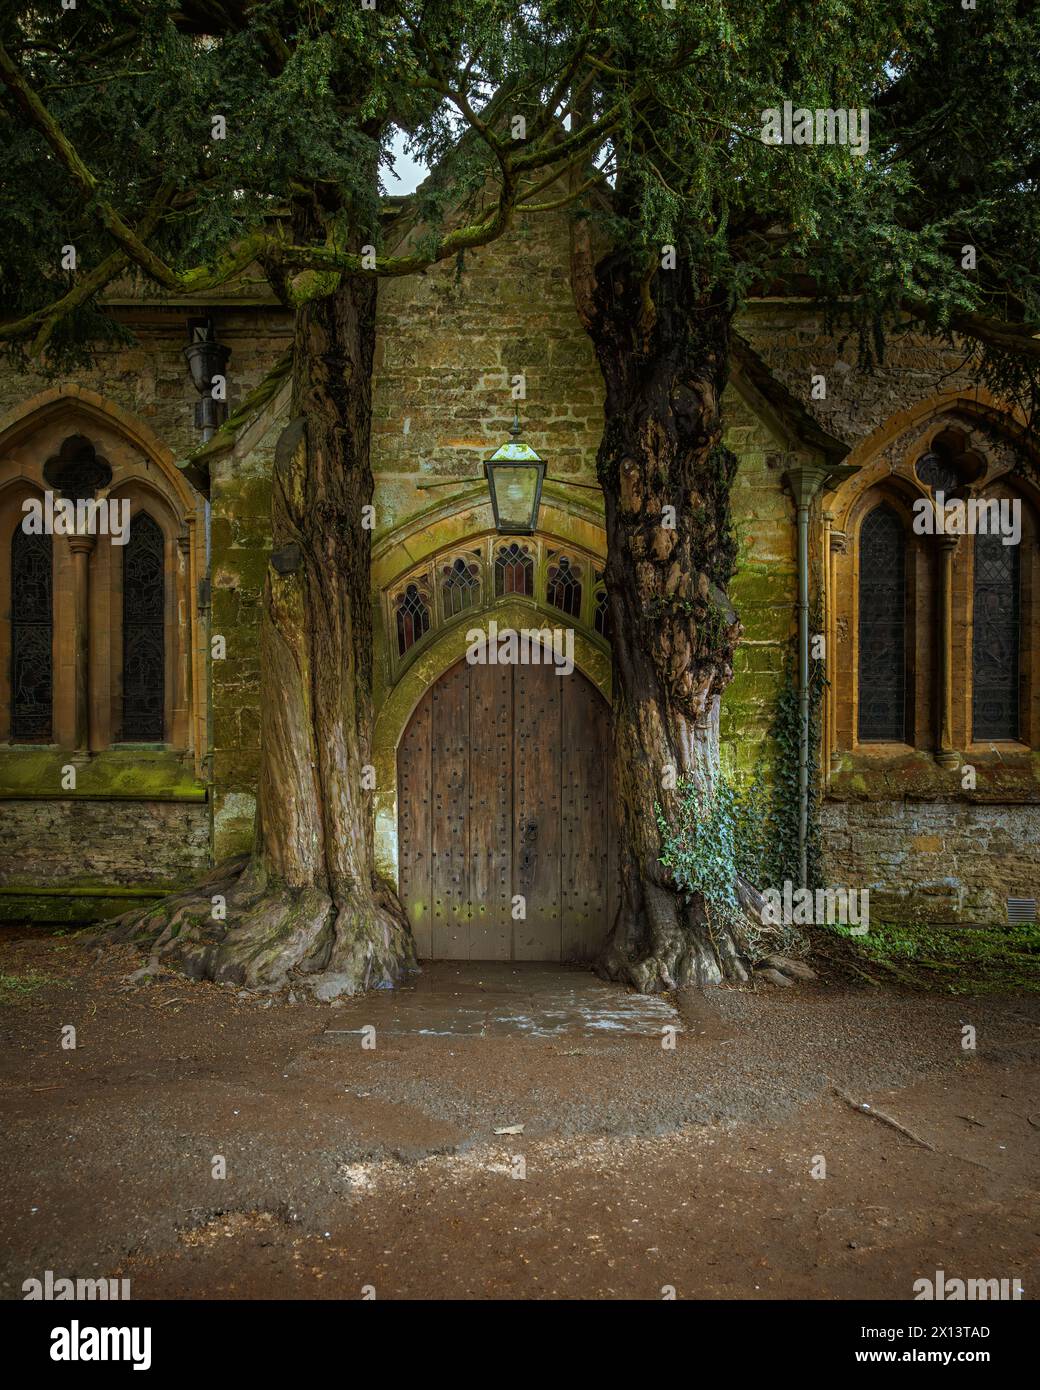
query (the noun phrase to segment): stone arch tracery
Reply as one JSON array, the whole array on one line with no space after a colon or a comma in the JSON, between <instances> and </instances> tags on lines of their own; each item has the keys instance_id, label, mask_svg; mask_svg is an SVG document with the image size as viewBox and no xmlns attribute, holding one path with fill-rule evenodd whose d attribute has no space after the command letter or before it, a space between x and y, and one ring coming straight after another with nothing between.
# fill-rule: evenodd
<instances>
[{"instance_id":1,"label":"stone arch tracery","mask_svg":"<svg viewBox=\"0 0 1040 1390\"><path fill-rule=\"evenodd\" d=\"M467 652L467 634L495 622L499 628L564 627L573 630L575 664L609 702L611 695L611 657L602 602L605 536L599 519L542 504L544 529L523 538L497 534L485 517L467 509L458 517L472 525L460 535L450 512L441 517L437 530L421 529L427 553L403 567L398 557L416 549L412 536L386 537L376 552L374 572L382 621L382 682L378 692L372 756L375 773L375 833L377 866L397 882L397 747L406 727L423 694ZM395 619L399 599L413 584L424 597L430 624L402 654ZM497 581L497 573L509 566L511 587ZM452 540L437 547L436 535L452 536ZM567 607L552 601L566 594ZM555 570L555 594L548 574Z\"/></svg>"},{"instance_id":2,"label":"stone arch tracery","mask_svg":"<svg viewBox=\"0 0 1040 1390\"><path fill-rule=\"evenodd\" d=\"M0 613L9 613L11 540L24 518L22 503L29 497L84 504L72 534L53 533L53 670L52 717L46 735L35 741L74 751L99 752L128 741L193 752L197 772L204 754L204 656L197 603L198 582L204 570L204 505L175 467L173 457L146 425L91 392L67 387L43 393L0 421L0 577ZM154 616L153 642L162 641L151 667L163 671L148 730L124 730L123 689L126 667L123 636L125 548L118 543L121 521L147 516L155 553L161 557L161 615ZM12 624L0 622L0 743L24 744L12 722Z\"/></svg>"},{"instance_id":3,"label":"stone arch tracery","mask_svg":"<svg viewBox=\"0 0 1040 1390\"><path fill-rule=\"evenodd\" d=\"M829 685L824 718L825 763L832 771L925 754L949 770L1002 746L1004 758L1040 745L1040 710L1035 595L1040 593L1040 553L1037 546L1038 461L1017 421L976 399L943 398L898 419L897 425L884 427L849 456L861 470L830 495L824 510L825 598ZM1018 671L1004 680L1003 738L975 736L975 678L982 667L973 636L976 596L976 547L972 535L918 533L924 506L964 504L1014 497L1021 506L1022 538L1013 571L1020 638L1017 645L1007 640L1009 618L1003 621L1004 646L1018 661ZM861 660L865 574L861 541L864 522L881 506L899 514L906 532L905 611L907 653L905 734L902 739L863 737L863 686L869 665ZM1016 736L1006 706L1011 679L1018 681Z\"/></svg>"},{"instance_id":4,"label":"stone arch tracery","mask_svg":"<svg viewBox=\"0 0 1040 1390\"><path fill-rule=\"evenodd\" d=\"M384 586L381 596L389 685L393 684L443 628L507 601L524 601L535 610L531 621L561 623L583 630L593 642L608 645L603 614L602 559L595 554L542 533L521 537L503 536L490 532L469 538L463 546L446 546L405 571Z\"/></svg>"}]
</instances>

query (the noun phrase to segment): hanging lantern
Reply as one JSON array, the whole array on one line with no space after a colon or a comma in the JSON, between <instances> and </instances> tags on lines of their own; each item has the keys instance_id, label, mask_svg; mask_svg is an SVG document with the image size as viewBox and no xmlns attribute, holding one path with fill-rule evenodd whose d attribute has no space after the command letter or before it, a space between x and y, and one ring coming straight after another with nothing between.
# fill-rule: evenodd
<instances>
[{"instance_id":1,"label":"hanging lantern","mask_svg":"<svg viewBox=\"0 0 1040 1390\"><path fill-rule=\"evenodd\" d=\"M496 528L501 534L531 534L536 530L546 463L529 445L520 441L520 422L516 415L511 430L511 439L503 445L484 463Z\"/></svg>"}]
</instances>

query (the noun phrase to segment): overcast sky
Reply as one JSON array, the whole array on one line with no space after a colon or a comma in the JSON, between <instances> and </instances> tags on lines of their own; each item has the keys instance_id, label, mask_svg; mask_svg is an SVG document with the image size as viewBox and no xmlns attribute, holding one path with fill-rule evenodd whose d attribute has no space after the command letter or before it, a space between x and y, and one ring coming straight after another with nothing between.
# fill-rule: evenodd
<instances>
[{"instance_id":1,"label":"overcast sky","mask_svg":"<svg viewBox=\"0 0 1040 1390\"><path fill-rule=\"evenodd\" d=\"M404 195L413 192L426 177L428 172L426 167L415 162L405 151L406 136L398 130L390 144L394 160L394 173L384 169L381 174L387 195Z\"/></svg>"}]
</instances>

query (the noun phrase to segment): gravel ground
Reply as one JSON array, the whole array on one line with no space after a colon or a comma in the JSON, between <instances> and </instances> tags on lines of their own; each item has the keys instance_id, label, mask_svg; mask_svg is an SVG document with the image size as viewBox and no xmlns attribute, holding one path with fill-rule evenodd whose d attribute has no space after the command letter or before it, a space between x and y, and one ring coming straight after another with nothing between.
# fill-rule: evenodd
<instances>
[{"instance_id":1,"label":"gravel ground","mask_svg":"<svg viewBox=\"0 0 1040 1390\"><path fill-rule=\"evenodd\" d=\"M786 990L721 990L676 1001L684 1027L671 1051L654 1035L444 1036L380 1032L373 1051L354 1032L390 1006L382 999L348 1001L341 1009L258 999L173 977L129 986L125 977L141 962L128 948L100 955L74 942L10 933L0 945L0 973L22 977L32 969L50 980L0 1010L0 1089L5 1137L0 1219L5 1236L0 1295L18 1298L22 1281L49 1268L60 1274L129 1276L135 1297L356 1296L369 1284L383 1297L660 1297L663 1286L693 1297L910 1297L914 1271L964 1268L972 1277L1015 1276L1034 1289L1040 1222L1035 1190L1040 1112L1040 1001L1035 997L946 998L808 985ZM847 1105L835 1088L897 1119L918 1141ZM61 1049L61 1027L76 1025L77 1049ZM976 1029L976 1051L962 1048L963 1026ZM810 1175L822 1154L827 1178Z\"/></svg>"}]
</instances>

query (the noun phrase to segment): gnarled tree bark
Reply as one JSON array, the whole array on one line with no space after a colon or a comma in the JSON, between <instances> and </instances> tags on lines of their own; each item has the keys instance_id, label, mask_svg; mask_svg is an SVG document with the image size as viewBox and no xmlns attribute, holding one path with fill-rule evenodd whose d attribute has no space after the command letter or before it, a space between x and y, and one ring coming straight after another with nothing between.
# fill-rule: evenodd
<instances>
[{"instance_id":1,"label":"gnarled tree bark","mask_svg":"<svg viewBox=\"0 0 1040 1390\"><path fill-rule=\"evenodd\" d=\"M250 859L217 869L194 889L116 923L114 936L133 940L190 976L274 989L292 980L309 983L321 999L395 983L416 963L409 921L391 887L374 874L371 793L363 784L370 761L372 672L371 535L363 510L372 500L373 482L369 456L376 280L345 276L337 291L296 311L294 349L294 420L278 443L273 482L273 557L265 585L261 634L261 760L255 845Z\"/></svg>"},{"instance_id":2,"label":"gnarled tree bark","mask_svg":"<svg viewBox=\"0 0 1040 1390\"><path fill-rule=\"evenodd\" d=\"M726 593L737 555L730 527L730 495L737 459L722 443L721 399L728 373L731 309L708 285L697 283L681 254L675 269L645 268L627 251L616 251L597 264L590 294L580 305L605 382L605 429L597 461L605 498L608 553L605 573L614 660L614 771L621 883L620 906L597 967L601 973L646 992L747 977L748 959L734 925L715 919L700 895L684 895L660 860L661 846L654 805L672 814L674 777L692 776L709 796L718 768L720 699L732 676L732 654L742 629Z\"/></svg>"}]
</instances>

